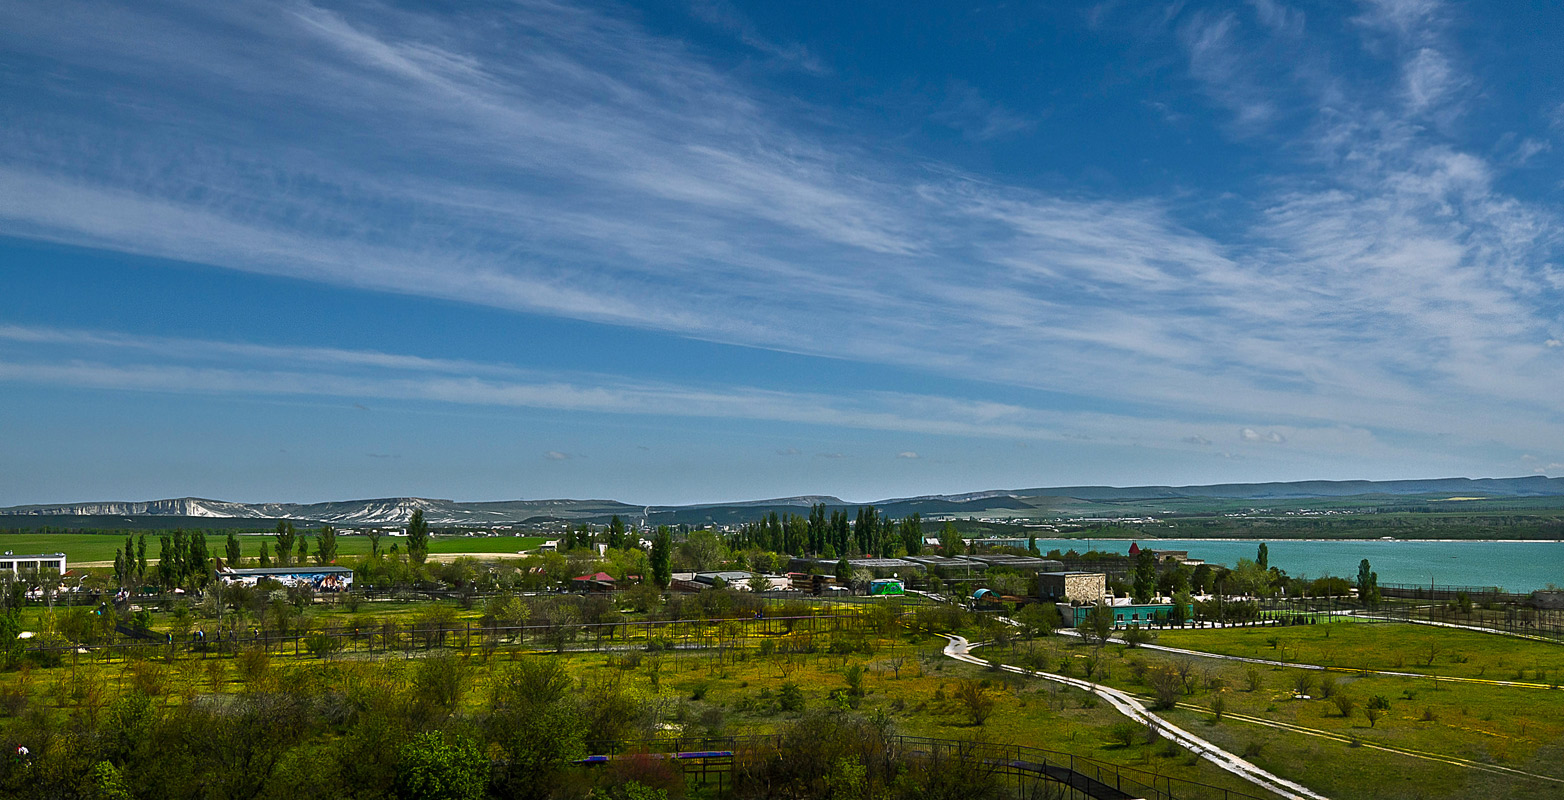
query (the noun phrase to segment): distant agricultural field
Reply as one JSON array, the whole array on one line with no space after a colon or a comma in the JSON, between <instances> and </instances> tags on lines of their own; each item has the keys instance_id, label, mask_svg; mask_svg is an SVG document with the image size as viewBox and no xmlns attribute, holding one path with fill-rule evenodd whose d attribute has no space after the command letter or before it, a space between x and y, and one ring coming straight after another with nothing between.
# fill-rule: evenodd
<instances>
[{"instance_id":1,"label":"distant agricultural field","mask_svg":"<svg viewBox=\"0 0 1564 800\"><path fill-rule=\"evenodd\" d=\"M23 534L0 534L0 549L22 554L65 552L69 563L113 561L117 549L123 546L124 536L96 534L53 533L48 534L27 533ZM547 539L536 536L436 536L431 537L430 552L434 554L466 553L481 554L515 554L519 551L535 548ZM362 555L370 553L370 545L368 536L338 536L339 555ZM257 557L262 541L272 542L271 535L241 533L240 539L246 559ZM207 534L209 550L215 555L222 555L226 533ZM148 559L155 559L159 548L157 532L148 532ZM383 550L388 550L392 544L399 544L405 550L405 537L382 537L381 544ZM301 529L300 534L313 539L312 529Z\"/></svg>"}]
</instances>

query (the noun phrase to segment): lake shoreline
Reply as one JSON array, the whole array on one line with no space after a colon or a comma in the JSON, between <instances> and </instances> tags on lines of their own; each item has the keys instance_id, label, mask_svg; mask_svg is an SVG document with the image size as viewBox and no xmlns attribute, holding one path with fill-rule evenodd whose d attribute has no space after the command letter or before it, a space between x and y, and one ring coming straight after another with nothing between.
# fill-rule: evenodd
<instances>
[{"instance_id":1,"label":"lake shoreline","mask_svg":"<svg viewBox=\"0 0 1564 800\"><path fill-rule=\"evenodd\" d=\"M1564 544L1564 539L1541 539L1439 538L1353 538L1349 537L1333 538L1307 537L1212 537L1208 538L1190 537L1158 537L1118 538L1039 536L1038 541L1140 542L1174 541L1179 542L1247 542L1258 543L1283 541L1288 542L1336 542L1385 543L1485 543L1540 544L1551 543ZM976 540L981 541L1025 541L1028 537L1002 536Z\"/></svg>"}]
</instances>

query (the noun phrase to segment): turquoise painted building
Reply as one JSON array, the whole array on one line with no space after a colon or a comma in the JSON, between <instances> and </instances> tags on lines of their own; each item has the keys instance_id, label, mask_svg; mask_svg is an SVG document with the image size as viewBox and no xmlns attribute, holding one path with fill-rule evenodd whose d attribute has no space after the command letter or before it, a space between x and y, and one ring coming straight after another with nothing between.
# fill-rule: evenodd
<instances>
[{"instance_id":1,"label":"turquoise painted building","mask_svg":"<svg viewBox=\"0 0 1564 800\"><path fill-rule=\"evenodd\" d=\"M1152 603L1148 604L1115 605L1109 607L1113 610L1115 627L1126 627L1137 624L1142 625L1153 622L1160 624L1167 622L1173 613L1173 605L1168 603ZM1095 606L1091 605L1072 605L1060 604L1061 618L1071 621L1071 625L1075 627L1082 625Z\"/></svg>"}]
</instances>

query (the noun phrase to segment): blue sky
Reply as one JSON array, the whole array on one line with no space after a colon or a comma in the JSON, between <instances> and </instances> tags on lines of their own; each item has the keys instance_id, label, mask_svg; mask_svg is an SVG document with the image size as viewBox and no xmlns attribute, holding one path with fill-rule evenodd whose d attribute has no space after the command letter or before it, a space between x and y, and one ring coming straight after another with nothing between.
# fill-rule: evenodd
<instances>
[{"instance_id":1,"label":"blue sky","mask_svg":"<svg viewBox=\"0 0 1564 800\"><path fill-rule=\"evenodd\" d=\"M1276 2L1035 4L657 2L635 5L522 2L430 7L407 3L0 3L0 420L0 504L194 495L249 501L416 495L466 499L602 497L657 504L829 492L851 500L1038 485L1564 474L1564 272L1559 269L1564 11L1547 3L1465 4L1412 0L1307 5Z\"/></svg>"}]
</instances>

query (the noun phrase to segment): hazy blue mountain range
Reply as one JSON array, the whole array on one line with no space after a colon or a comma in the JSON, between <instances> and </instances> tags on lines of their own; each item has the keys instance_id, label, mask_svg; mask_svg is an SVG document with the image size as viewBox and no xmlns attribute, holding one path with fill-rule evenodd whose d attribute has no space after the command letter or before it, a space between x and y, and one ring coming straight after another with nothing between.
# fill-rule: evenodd
<instances>
[{"instance_id":1,"label":"hazy blue mountain range","mask_svg":"<svg viewBox=\"0 0 1564 800\"><path fill-rule=\"evenodd\" d=\"M350 526L400 524L419 508L433 524L475 526L537 523L552 520L603 522L613 515L654 523L729 523L755 519L770 512L805 513L811 504L822 503L833 509L857 506L831 496L804 496L762 500L675 506L637 506L610 500L527 500L471 502L418 498L390 498L312 503L239 503L198 498L185 498L138 502L89 502L0 508L0 517L176 517L194 520L291 519ZM1220 504L1282 502L1355 498L1392 504L1399 498L1436 502L1450 497L1525 498L1564 496L1564 478L1534 476L1514 478L1456 478L1391 481L1312 481L1186 486L1109 487L1105 486L1048 487L886 499L873 503L890 516L950 514L1033 517L1080 514L1102 515L1120 507L1130 510L1175 511L1203 501Z\"/></svg>"}]
</instances>

